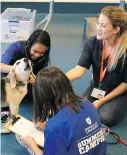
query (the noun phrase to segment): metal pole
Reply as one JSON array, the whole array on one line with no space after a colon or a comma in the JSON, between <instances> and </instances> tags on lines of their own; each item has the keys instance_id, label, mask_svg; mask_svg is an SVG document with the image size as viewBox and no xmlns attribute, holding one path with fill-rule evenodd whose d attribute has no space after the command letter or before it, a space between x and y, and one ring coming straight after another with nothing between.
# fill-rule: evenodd
<instances>
[{"instance_id":1,"label":"metal pole","mask_svg":"<svg viewBox=\"0 0 127 155\"><path fill-rule=\"evenodd\" d=\"M42 27L41 26L45 23L46 23L43 29L44 30L46 30L49 24L49 23L51 20L53 14L54 4L54 0L50 0L49 13L39 24L37 24L36 28Z\"/></svg>"},{"instance_id":2,"label":"metal pole","mask_svg":"<svg viewBox=\"0 0 127 155\"><path fill-rule=\"evenodd\" d=\"M122 8L125 8L125 0L120 0L120 4L118 5Z\"/></svg>"}]
</instances>

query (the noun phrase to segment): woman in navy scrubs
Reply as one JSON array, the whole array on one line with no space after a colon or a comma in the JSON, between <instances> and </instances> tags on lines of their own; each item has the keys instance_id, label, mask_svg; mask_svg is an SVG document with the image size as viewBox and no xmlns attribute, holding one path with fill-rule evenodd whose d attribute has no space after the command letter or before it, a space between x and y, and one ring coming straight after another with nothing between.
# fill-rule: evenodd
<instances>
[{"instance_id":1,"label":"woman in navy scrubs","mask_svg":"<svg viewBox=\"0 0 127 155\"><path fill-rule=\"evenodd\" d=\"M119 7L115 6L107 6L102 9L98 19L97 32L97 36L92 37L86 41L82 54L79 60L78 65L67 73L67 77L71 80L75 80L81 77L92 64L93 75L93 79L89 87L85 92L83 96L87 97L95 106L99 111L102 123L108 126L112 126L120 122L125 114L125 110L127 106L127 12L123 9Z\"/></svg>"},{"instance_id":2,"label":"woman in navy scrubs","mask_svg":"<svg viewBox=\"0 0 127 155\"><path fill-rule=\"evenodd\" d=\"M78 155L82 154L87 155L106 155L106 149L107 147L102 129L102 125L100 121L99 115L97 110L92 103L85 99L77 96L74 92L71 85L70 81L62 71L55 67L48 67L43 69L37 74L35 83L33 88L34 106L34 114L36 122L41 122L46 121L46 125L44 131L44 148L43 152L36 144L35 140L28 136L22 137L21 138L22 141L28 149L31 154L40 155L44 154L45 155Z\"/></svg>"},{"instance_id":3,"label":"woman in navy scrubs","mask_svg":"<svg viewBox=\"0 0 127 155\"><path fill-rule=\"evenodd\" d=\"M50 61L50 48L51 44L50 37L48 33L48 32L38 29L31 34L31 35L27 41L18 41L11 44L8 48L5 53L2 57L0 65L1 73L2 76L6 76L7 74L10 70L13 64L18 60L24 58L28 58L30 61L31 59L33 71L35 75L43 68L48 66L48 64ZM9 113L9 107L5 107L1 109L2 118L1 116L2 124L2 129L5 123L8 121ZM34 78L28 85L28 91L26 97L25 95L25 100L30 101L32 101L32 83L34 83ZM8 132L10 132L9 129Z\"/></svg>"},{"instance_id":4,"label":"woman in navy scrubs","mask_svg":"<svg viewBox=\"0 0 127 155\"><path fill-rule=\"evenodd\" d=\"M9 72L13 64L18 60L24 58L29 58L27 59L31 60L34 74L36 75L42 68L47 67L50 60L50 48L51 44L50 37L48 33L48 32L38 29L34 31L28 39L27 41L18 41L11 44L8 48L5 53L2 57L1 62L1 72L5 74ZM28 93L26 97L26 99L31 100L32 98L32 88L30 84L28 87Z\"/></svg>"}]
</instances>

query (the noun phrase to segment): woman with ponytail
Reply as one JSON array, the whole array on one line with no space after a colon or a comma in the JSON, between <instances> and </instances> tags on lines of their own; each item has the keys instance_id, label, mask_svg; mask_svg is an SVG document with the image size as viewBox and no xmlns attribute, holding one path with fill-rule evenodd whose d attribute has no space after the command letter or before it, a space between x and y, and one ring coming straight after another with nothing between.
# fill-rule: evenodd
<instances>
[{"instance_id":1,"label":"woman with ponytail","mask_svg":"<svg viewBox=\"0 0 127 155\"><path fill-rule=\"evenodd\" d=\"M77 66L71 70L66 74L70 80L75 80L81 77L92 64L93 75L93 79L89 87L85 92L83 96L88 98L95 106L99 111L102 123L108 126L112 126L118 124L122 119L125 113L125 110L127 106L127 12L123 9L119 7L115 6L107 6L102 9L98 19L97 30L97 35L87 40Z\"/></svg>"}]
</instances>

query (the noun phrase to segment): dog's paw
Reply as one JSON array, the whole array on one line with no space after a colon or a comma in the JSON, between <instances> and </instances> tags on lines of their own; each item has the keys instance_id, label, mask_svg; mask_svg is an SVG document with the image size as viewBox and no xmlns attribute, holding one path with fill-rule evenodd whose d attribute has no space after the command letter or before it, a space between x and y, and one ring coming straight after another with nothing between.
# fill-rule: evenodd
<instances>
[{"instance_id":1,"label":"dog's paw","mask_svg":"<svg viewBox=\"0 0 127 155\"><path fill-rule=\"evenodd\" d=\"M2 128L0 131L1 134L6 134L12 132L10 130L6 128Z\"/></svg>"},{"instance_id":2,"label":"dog's paw","mask_svg":"<svg viewBox=\"0 0 127 155\"><path fill-rule=\"evenodd\" d=\"M11 118L7 123L4 124L4 126L6 129L10 129L8 128L13 124L11 123L13 122Z\"/></svg>"},{"instance_id":3,"label":"dog's paw","mask_svg":"<svg viewBox=\"0 0 127 155\"><path fill-rule=\"evenodd\" d=\"M6 133L10 133L12 131L9 130L9 126L13 125L12 124L12 122L10 121L6 122L8 123L3 123L1 124L1 128L0 133L2 134Z\"/></svg>"}]
</instances>

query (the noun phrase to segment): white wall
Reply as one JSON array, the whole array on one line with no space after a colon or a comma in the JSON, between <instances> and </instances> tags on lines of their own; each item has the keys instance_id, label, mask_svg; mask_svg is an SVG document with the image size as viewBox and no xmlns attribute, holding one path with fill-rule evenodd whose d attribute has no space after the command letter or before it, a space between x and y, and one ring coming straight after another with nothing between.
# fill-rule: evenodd
<instances>
[{"instance_id":1,"label":"white wall","mask_svg":"<svg viewBox=\"0 0 127 155\"><path fill-rule=\"evenodd\" d=\"M74 2L72 3L79 2L84 2L85 3L86 2L91 3L89 2L96 3L118 3L121 1L119 0L53 0L56 2ZM48 2L51 0L1 0L1 2ZM127 3L127 0L124 1Z\"/></svg>"}]
</instances>

